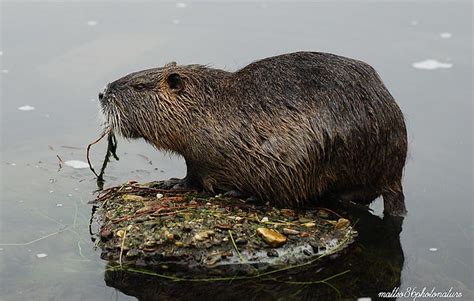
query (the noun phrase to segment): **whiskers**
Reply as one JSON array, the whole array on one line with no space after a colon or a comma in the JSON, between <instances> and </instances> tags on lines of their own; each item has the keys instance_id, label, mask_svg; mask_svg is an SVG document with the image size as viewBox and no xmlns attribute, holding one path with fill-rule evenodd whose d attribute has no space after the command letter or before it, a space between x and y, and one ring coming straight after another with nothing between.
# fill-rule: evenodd
<instances>
[{"instance_id":1,"label":"whiskers","mask_svg":"<svg viewBox=\"0 0 474 301\"><path fill-rule=\"evenodd\" d=\"M124 114L120 108L114 101L116 100L116 95L108 95L106 101L102 102L99 112L100 112L99 117L99 122L101 126L104 130L104 132L112 132L124 136L123 119Z\"/></svg>"}]
</instances>

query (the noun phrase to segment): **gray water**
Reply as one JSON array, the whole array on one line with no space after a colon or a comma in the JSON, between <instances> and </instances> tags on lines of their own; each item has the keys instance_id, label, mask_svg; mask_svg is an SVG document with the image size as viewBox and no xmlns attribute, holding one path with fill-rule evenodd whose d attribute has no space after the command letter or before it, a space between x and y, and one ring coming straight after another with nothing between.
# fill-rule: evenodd
<instances>
[{"instance_id":1,"label":"gray water","mask_svg":"<svg viewBox=\"0 0 474 301\"><path fill-rule=\"evenodd\" d=\"M410 151L404 178L408 215L404 222L400 240L405 260L401 274L401 292L412 287L461 292L464 300L474 300L473 249L472 145L473 138L472 115L472 3L459 1L431 2L426 1L382 2L362 1L340 2L186 2L185 8L175 3L123 2L1 2L1 149L0 300L135 300L104 283L105 262L100 259L88 232L91 205L87 204L96 188L94 177L88 169L59 168L58 159L85 161L85 146L99 136L97 93L105 84L132 71L159 66L169 62L206 64L231 71L260 58L300 50L330 52L363 60L375 67L405 113L409 132ZM107 171L106 187L130 180L144 181L184 176L185 167L181 158L158 152L142 141L120 141L119 148L120 161L111 163ZM451 67L431 70L414 68L412 64L432 58ZM91 157L96 166L101 163L106 146L102 143L94 147ZM381 201L372 205L376 215L381 213ZM25 111L17 109L27 104L35 110Z\"/></svg>"}]
</instances>

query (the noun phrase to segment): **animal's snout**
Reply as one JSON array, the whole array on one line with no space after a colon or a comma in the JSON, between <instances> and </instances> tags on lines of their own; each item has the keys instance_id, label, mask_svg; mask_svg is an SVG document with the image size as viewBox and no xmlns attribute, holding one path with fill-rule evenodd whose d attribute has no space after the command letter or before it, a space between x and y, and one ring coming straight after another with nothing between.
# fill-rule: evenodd
<instances>
[{"instance_id":1,"label":"animal's snout","mask_svg":"<svg viewBox=\"0 0 474 301\"><path fill-rule=\"evenodd\" d=\"M109 85L108 85L104 87L103 91L99 92L98 95L99 100L102 101L104 98L107 92Z\"/></svg>"}]
</instances>

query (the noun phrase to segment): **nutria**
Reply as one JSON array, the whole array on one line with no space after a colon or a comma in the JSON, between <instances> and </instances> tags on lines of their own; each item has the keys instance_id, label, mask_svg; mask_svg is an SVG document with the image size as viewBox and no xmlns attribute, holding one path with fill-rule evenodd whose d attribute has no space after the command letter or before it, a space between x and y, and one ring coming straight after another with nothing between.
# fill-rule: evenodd
<instances>
[{"instance_id":1,"label":"nutria","mask_svg":"<svg viewBox=\"0 0 474 301\"><path fill-rule=\"evenodd\" d=\"M311 200L334 198L368 204L382 194L384 201L384 211L391 215L404 215L406 211L401 181L407 150L407 133L402 112L374 69L364 62L327 53L299 52L271 57L254 62L234 73L199 65L178 65L173 62L162 67L132 73L109 84L99 96L102 110L106 118L105 126L127 138L143 138L157 148L184 156L187 168L186 177L180 181L180 186L201 189L211 193L235 191L252 196L276 206L295 207Z\"/></svg>"}]
</instances>

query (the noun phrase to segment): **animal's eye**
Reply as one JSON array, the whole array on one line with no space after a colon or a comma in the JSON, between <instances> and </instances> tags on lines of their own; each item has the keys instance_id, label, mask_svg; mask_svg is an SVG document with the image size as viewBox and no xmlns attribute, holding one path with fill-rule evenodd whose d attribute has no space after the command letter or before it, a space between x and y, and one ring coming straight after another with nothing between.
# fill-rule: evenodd
<instances>
[{"instance_id":1,"label":"animal's eye","mask_svg":"<svg viewBox=\"0 0 474 301\"><path fill-rule=\"evenodd\" d=\"M146 85L142 83L137 83L139 84L135 84L133 87L137 90L140 91L145 89L146 87Z\"/></svg>"}]
</instances>

